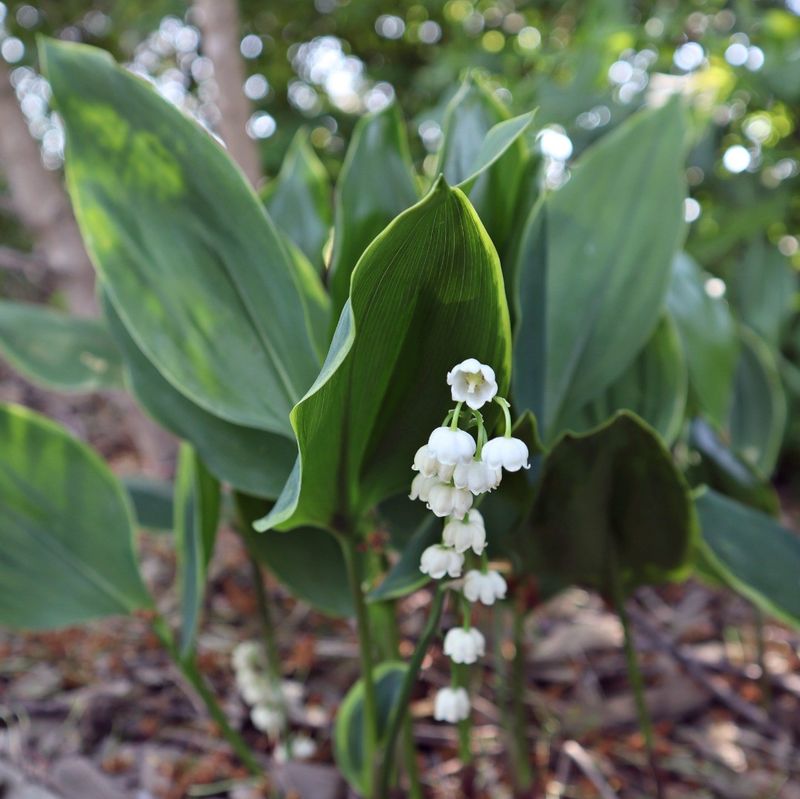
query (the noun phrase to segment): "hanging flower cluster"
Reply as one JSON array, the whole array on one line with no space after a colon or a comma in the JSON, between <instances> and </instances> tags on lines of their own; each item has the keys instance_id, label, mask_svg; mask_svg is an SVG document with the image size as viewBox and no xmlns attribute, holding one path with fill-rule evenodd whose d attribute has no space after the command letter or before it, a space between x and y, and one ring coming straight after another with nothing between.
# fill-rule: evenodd
<instances>
[{"instance_id":1,"label":"hanging flower cluster","mask_svg":"<svg viewBox=\"0 0 800 799\"><path fill-rule=\"evenodd\" d=\"M420 570L434 579L460 580L457 586L465 603L463 626L449 630L444 639L444 652L456 664L472 664L485 653L485 640L481 632L470 625L469 603L492 604L506 595L507 585L501 574L488 568L486 531L483 517L475 506L480 496L497 488L501 482L503 471L515 472L528 467L529 452L524 442L511 436L510 405L506 399L497 395L498 387L493 369L472 357L455 366L446 376L455 408L448 413L442 425L433 430L427 442L416 453L412 469L418 473L413 479L409 498L423 501L436 516L445 519L441 543L428 547L421 556ZM466 719L471 710L466 688L455 685L438 691L434 705L434 718L453 723ZM505 431L503 436L489 439L480 409L490 402L498 403L504 415ZM476 434L461 428L460 423L471 428ZM464 575L465 565L471 566Z\"/></svg>"},{"instance_id":2,"label":"hanging flower cluster","mask_svg":"<svg viewBox=\"0 0 800 799\"><path fill-rule=\"evenodd\" d=\"M263 732L276 743L287 728L287 715L302 708L303 688L300 683L289 680L276 681L270 678L264 647L256 641L247 641L236 645L231 658L237 687L244 701L250 706L250 717L254 727ZM313 756L316 750L313 740L301 735L295 735L288 746L284 743L278 743L275 753L276 758L287 759L286 751L290 751L293 759L306 759Z\"/></svg>"}]
</instances>

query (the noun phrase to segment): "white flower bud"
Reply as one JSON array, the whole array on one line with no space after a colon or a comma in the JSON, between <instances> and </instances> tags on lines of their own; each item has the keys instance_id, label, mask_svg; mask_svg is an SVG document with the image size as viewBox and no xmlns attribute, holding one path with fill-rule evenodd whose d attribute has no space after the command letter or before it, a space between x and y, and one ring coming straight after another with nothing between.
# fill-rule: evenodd
<instances>
[{"instance_id":1,"label":"white flower bud","mask_svg":"<svg viewBox=\"0 0 800 799\"><path fill-rule=\"evenodd\" d=\"M426 445L424 445L417 450L412 467L412 469L427 477L437 477L443 482L448 482L452 477L455 466L452 464L444 464L439 462L431 453L430 448Z\"/></svg>"},{"instance_id":2,"label":"white flower bud","mask_svg":"<svg viewBox=\"0 0 800 799\"><path fill-rule=\"evenodd\" d=\"M428 501L430 492L433 487L440 484L439 478L432 476L426 476L420 473L413 478L409 498L413 500L419 499L424 502Z\"/></svg>"},{"instance_id":3,"label":"white flower bud","mask_svg":"<svg viewBox=\"0 0 800 799\"><path fill-rule=\"evenodd\" d=\"M446 687L438 691L435 698L434 709L434 718L438 721L444 721L450 723L456 723L464 720L468 718L470 711L470 704L468 694L464 688L456 688Z\"/></svg>"},{"instance_id":4,"label":"white flower bud","mask_svg":"<svg viewBox=\"0 0 800 799\"><path fill-rule=\"evenodd\" d=\"M251 670L265 667L265 657L263 648L257 641L246 641L240 643L235 647L231 656L231 660L234 668L238 671Z\"/></svg>"},{"instance_id":5,"label":"white flower bud","mask_svg":"<svg viewBox=\"0 0 800 799\"><path fill-rule=\"evenodd\" d=\"M512 472L518 471L522 468L529 469L530 465L528 461L529 455L528 449L524 442L519 439L511 437L497 437L488 441L482 448L481 458L487 465L493 468L501 467L506 470Z\"/></svg>"},{"instance_id":6,"label":"white flower bud","mask_svg":"<svg viewBox=\"0 0 800 799\"><path fill-rule=\"evenodd\" d=\"M422 553L419 570L434 579L440 579L447 575L454 579L460 577L463 568L464 556L452 549L439 545L432 545Z\"/></svg>"},{"instance_id":7,"label":"white flower bud","mask_svg":"<svg viewBox=\"0 0 800 799\"><path fill-rule=\"evenodd\" d=\"M251 720L254 726L261 731L266 733L271 738L276 738L282 731L284 724L284 718L282 712L273 706L265 704L256 704L251 711Z\"/></svg>"},{"instance_id":8,"label":"white flower bud","mask_svg":"<svg viewBox=\"0 0 800 799\"><path fill-rule=\"evenodd\" d=\"M274 697L274 692L269 680L263 674L253 671L244 670L236 673L236 681L237 687L242 697L247 704L252 705L272 701Z\"/></svg>"},{"instance_id":9,"label":"white flower bud","mask_svg":"<svg viewBox=\"0 0 800 799\"><path fill-rule=\"evenodd\" d=\"M492 468L486 462L473 460L467 463L462 463L455 466L452 479L455 486L460 489L466 489L475 495L481 494L494 489L499 485L502 477L502 470L498 468Z\"/></svg>"},{"instance_id":10,"label":"white flower bud","mask_svg":"<svg viewBox=\"0 0 800 799\"><path fill-rule=\"evenodd\" d=\"M316 754L317 746L314 740L302 734L297 734L291 740L291 752L293 760L307 760L311 758ZM285 763L288 759L288 749L285 744L279 744L275 749L273 754L274 760L278 763Z\"/></svg>"},{"instance_id":11,"label":"white flower bud","mask_svg":"<svg viewBox=\"0 0 800 799\"><path fill-rule=\"evenodd\" d=\"M474 358L468 358L453 368L447 375L447 382L451 387L452 399L457 402L464 402L471 408L477 410L497 394L498 388L493 369Z\"/></svg>"},{"instance_id":12,"label":"white flower bud","mask_svg":"<svg viewBox=\"0 0 800 799\"><path fill-rule=\"evenodd\" d=\"M471 664L476 662L479 657L485 654L485 638L477 628L472 627L468 630L461 628L452 628L445 636L443 648L444 654L450 657L456 664Z\"/></svg>"},{"instance_id":13,"label":"white flower bud","mask_svg":"<svg viewBox=\"0 0 800 799\"><path fill-rule=\"evenodd\" d=\"M447 484L439 483L431 488L429 492L427 506L437 517L455 516L461 518L468 512L472 505L473 499L472 494L464 489L459 489Z\"/></svg>"},{"instance_id":14,"label":"white flower bud","mask_svg":"<svg viewBox=\"0 0 800 799\"><path fill-rule=\"evenodd\" d=\"M444 465L454 465L471 460L476 450L476 443L474 439L468 432L458 429L452 429L448 427L438 427L431 434L428 441L428 447L431 455Z\"/></svg>"},{"instance_id":15,"label":"white flower bud","mask_svg":"<svg viewBox=\"0 0 800 799\"><path fill-rule=\"evenodd\" d=\"M443 531L443 543L449 547L453 547L458 553L463 553L471 548L477 555L481 555L486 545L486 536L484 520L479 511L473 507L462 521L451 517L445 525Z\"/></svg>"},{"instance_id":16,"label":"white flower bud","mask_svg":"<svg viewBox=\"0 0 800 799\"><path fill-rule=\"evenodd\" d=\"M477 570L470 570L465 577L463 588L463 595L471 602L479 601L485 605L493 605L496 600L506 598L507 586L505 579L497 571L489 571L485 574Z\"/></svg>"}]
</instances>

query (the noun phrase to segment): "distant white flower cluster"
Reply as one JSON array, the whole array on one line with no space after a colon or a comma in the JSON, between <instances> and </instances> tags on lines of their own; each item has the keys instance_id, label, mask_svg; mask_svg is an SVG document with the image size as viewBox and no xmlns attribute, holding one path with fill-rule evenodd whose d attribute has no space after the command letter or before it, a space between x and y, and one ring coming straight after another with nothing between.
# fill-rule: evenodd
<instances>
[{"instance_id":1,"label":"distant white flower cluster","mask_svg":"<svg viewBox=\"0 0 800 799\"><path fill-rule=\"evenodd\" d=\"M236 646L231 657L237 687L243 699L250 706L250 717L254 726L276 743L287 728L287 717L294 710L300 710L303 698L303 686L296 681L284 680L277 683L270 677L264 647L256 641L245 641ZM275 759L287 760L287 751L296 759L308 759L316 753L315 741L299 734L291 739L291 747L282 742L276 746Z\"/></svg>"},{"instance_id":2,"label":"distant white flower cluster","mask_svg":"<svg viewBox=\"0 0 800 799\"><path fill-rule=\"evenodd\" d=\"M434 579L463 579L458 587L468 602L490 605L506 597L507 585L501 574L488 568L486 531L483 517L473 504L478 497L497 488L501 483L503 471L515 472L528 467L529 452L524 442L511 436L510 406L506 399L497 395L498 387L493 368L469 357L447 373L447 381L456 406L447 416L443 424L432 431L426 444L417 451L411 468L418 473L413 479L409 498L422 500L437 517L445 519L441 542L427 548L421 556L420 570ZM481 632L470 625L469 615L465 614L463 627L451 629L444 638L444 652L456 664L472 664L485 653L485 639ZM456 685L438 691L434 705L434 718L452 723L467 719L470 711L469 697L465 689ZM504 412L505 434L489 440L480 409L491 401L497 403ZM464 404L469 410L466 422L475 429L476 435L460 427ZM469 558L477 566L462 574Z\"/></svg>"}]
</instances>

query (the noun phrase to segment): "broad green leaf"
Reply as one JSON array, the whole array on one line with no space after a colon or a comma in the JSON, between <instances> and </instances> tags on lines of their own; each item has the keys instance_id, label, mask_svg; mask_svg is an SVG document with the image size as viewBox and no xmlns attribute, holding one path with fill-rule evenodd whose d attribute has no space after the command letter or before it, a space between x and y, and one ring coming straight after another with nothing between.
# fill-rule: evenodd
<instances>
[{"instance_id":1,"label":"broad green leaf","mask_svg":"<svg viewBox=\"0 0 800 799\"><path fill-rule=\"evenodd\" d=\"M688 255L681 253L674 259L672 279L667 297L667 306L676 322L683 344L689 371L689 390L692 403L719 428L723 427L731 406L732 389L739 352L739 343L735 324L725 298L707 290L718 284L708 282L711 278Z\"/></svg>"},{"instance_id":2,"label":"broad green leaf","mask_svg":"<svg viewBox=\"0 0 800 799\"><path fill-rule=\"evenodd\" d=\"M773 518L707 489L696 497L696 505L702 532L700 543L700 554L705 560L704 568L711 568L713 577L720 579L769 613L796 627L800 626L800 539L796 533L781 525Z\"/></svg>"},{"instance_id":3,"label":"broad green leaf","mask_svg":"<svg viewBox=\"0 0 800 799\"><path fill-rule=\"evenodd\" d=\"M613 572L617 567L626 591L639 585L677 580L687 576L696 532L696 523L688 487L673 464L671 456L655 432L633 414L623 410L612 421L590 433L578 436L567 434L559 440L546 459L531 519L531 536L540 544L545 572L571 583L589 586L608 596L612 595Z\"/></svg>"},{"instance_id":4,"label":"broad green leaf","mask_svg":"<svg viewBox=\"0 0 800 799\"><path fill-rule=\"evenodd\" d=\"M331 299L324 286L320 276L302 251L290 241L285 241L294 266L296 275L302 286L306 302L305 307L307 322L318 358L321 363L330 342L331 322Z\"/></svg>"},{"instance_id":5,"label":"broad green leaf","mask_svg":"<svg viewBox=\"0 0 800 799\"><path fill-rule=\"evenodd\" d=\"M7 358L11 365L34 382L58 391L85 392L108 388L119 388L122 384L122 361L121 356L106 328L99 320L75 317L44 306L0 300L0 353Z\"/></svg>"},{"instance_id":6,"label":"broad green leaf","mask_svg":"<svg viewBox=\"0 0 800 799\"><path fill-rule=\"evenodd\" d=\"M676 100L659 109L636 114L585 152L565 186L544 196L533 209L520 246L517 279L518 310L513 393L518 405L536 413L546 444L558 435L557 422L590 401L621 375L649 339L657 325L670 277L672 259L684 233L683 206L684 112Z\"/></svg>"},{"instance_id":7,"label":"broad green leaf","mask_svg":"<svg viewBox=\"0 0 800 799\"><path fill-rule=\"evenodd\" d=\"M583 432L595 427L610 418L618 410L626 409L634 412L656 430L669 445L674 441L681 429L686 403L688 374L680 339L675 324L667 313L662 319L647 343L629 366L604 392L566 420L557 425L559 429L568 429L574 432Z\"/></svg>"},{"instance_id":8,"label":"broad green leaf","mask_svg":"<svg viewBox=\"0 0 800 799\"><path fill-rule=\"evenodd\" d=\"M391 568L379 586L369 593L368 598L369 602L378 602L403 597L421 588L428 583L430 578L420 571L420 558L425 549L441 540L442 530L442 522L429 512L426 518L419 526L403 550L399 559Z\"/></svg>"},{"instance_id":9,"label":"broad green leaf","mask_svg":"<svg viewBox=\"0 0 800 799\"><path fill-rule=\"evenodd\" d=\"M443 123L443 138L437 169L451 185L464 184L459 186L467 193L497 248L502 253L511 232L517 198L528 157L528 152L520 136L531 123L530 114L510 120L508 111L481 80L469 74L447 107Z\"/></svg>"},{"instance_id":10,"label":"broad green leaf","mask_svg":"<svg viewBox=\"0 0 800 799\"><path fill-rule=\"evenodd\" d=\"M363 795L365 791L367 769L373 765L366 763L364 757L364 681L360 679L352 686L338 710L334 727L334 756L341 773L352 787ZM376 692L378 742L381 742L385 734L392 708L399 694L407 668L406 664L399 662L384 662L374 669L374 676Z\"/></svg>"},{"instance_id":11,"label":"broad green leaf","mask_svg":"<svg viewBox=\"0 0 800 799\"><path fill-rule=\"evenodd\" d=\"M701 459L691 458L687 476L694 486L704 484L727 496L771 515L777 514L780 507L778 495L771 483L756 471L754 466L741 458L731 450L730 445L723 441L713 428L702 419L698 418L691 422L689 437L689 444Z\"/></svg>"},{"instance_id":12,"label":"broad green leaf","mask_svg":"<svg viewBox=\"0 0 800 799\"><path fill-rule=\"evenodd\" d=\"M742 346L736 371L729 425L732 448L765 477L771 476L778 458L786 424L787 413L786 398L775 359L769 347L758 335L743 326L740 330Z\"/></svg>"},{"instance_id":13,"label":"broad green leaf","mask_svg":"<svg viewBox=\"0 0 800 799\"><path fill-rule=\"evenodd\" d=\"M133 520L130 505L122 486L97 454L51 421L24 408L12 405L0 405L0 590L0 624L16 629L46 630L71 625L106 616L129 613L153 605L140 577L133 548Z\"/></svg>"},{"instance_id":14,"label":"broad green leaf","mask_svg":"<svg viewBox=\"0 0 800 799\"><path fill-rule=\"evenodd\" d=\"M326 531L311 527L298 528L287 534L271 530L264 533L255 533L251 528L252 523L267 512L269 504L252 497L237 493L236 499L243 523L242 535L251 551L292 594L328 616L349 617L355 615L346 566L338 541Z\"/></svg>"},{"instance_id":15,"label":"broad green leaf","mask_svg":"<svg viewBox=\"0 0 800 799\"><path fill-rule=\"evenodd\" d=\"M262 195L267 209L277 228L299 248L319 273L323 267L323 249L331 229L332 188L328 173L309 142L308 131L302 127L296 134L285 156L278 176L267 185Z\"/></svg>"},{"instance_id":16,"label":"broad green leaf","mask_svg":"<svg viewBox=\"0 0 800 799\"><path fill-rule=\"evenodd\" d=\"M353 275L351 296L342 313L326 362L315 384L291 414L301 454L274 510L258 526L259 530L313 525L353 533L356 519L377 503L409 486L414 452L440 422L451 401L444 376L453 365L470 356L492 365L497 374L501 395L507 388L510 363L510 333L501 272L496 253L471 205L461 192L440 180L424 200L398 217L368 248Z\"/></svg>"},{"instance_id":17,"label":"broad green leaf","mask_svg":"<svg viewBox=\"0 0 800 799\"><path fill-rule=\"evenodd\" d=\"M532 124L535 111L524 114L498 123L489 129L483 141L477 154L469 176L462 180L457 186L468 195L481 174L494 165L515 143Z\"/></svg>"},{"instance_id":18,"label":"broad green leaf","mask_svg":"<svg viewBox=\"0 0 800 799\"><path fill-rule=\"evenodd\" d=\"M797 275L787 259L775 247L759 236L752 241L741 261L736 264L731 277L731 300L742 321L756 332L773 347L779 347L782 331L792 314L797 287Z\"/></svg>"},{"instance_id":19,"label":"broad green leaf","mask_svg":"<svg viewBox=\"0 0 800 799\"><path fill-rule=\"evenodd\" d=\"M171 483L140 476L126 476L122 481L132 504L137 526L153 531L172 531L174 518L173 511L173 487Z\"/></svg>"},{"instance_id":20,"label":"broad green leaf","mask_svg":"<svg viewBox=\"0 0 800 799\"><path fill-rule=\"evenodd\" d=\"M181 608L181 653L186 656L193 652L205 589L207 568L214 549L220 514L220 484L207 470L190 445L183 443L180 449L175 483L174 520L177 568L177 582Z\"/></svg>"},{"instance_id":21,"label":"broad green leaf","mask_svg":"<svg viewBox=\"0 0 800 799\"><path fill-rule=\"evenodd\" d=\"M202 408L233 423L290 435L288 412L312 382L319 366L306 320L305 298L288 254L257 196L224 150L204 130L161 97L148 84L117 65L102 50L44 39L41 48L57 108L65 123L67 183L85 243L115 305L137 345L171 384Z\"/></svg>"},{"instance_id":22,"label":"broad green leaf","mask_svg":"<svg viewBox=\"0 0 800 799\"><path fill-rule=\"evenodd\" d=\"M336 186L335 196L333 249L329 275L329 285L335 314L340 312L348 297L352 272L368 245L397 215L418 201L418 195L404 121L397 106L393 103L384 110L363 116L356 124Z\"/></svg>"},{"instance_id":23,"label":"broad green leaf","mask_svg":"<svg viewBox=\"0 0 800 799\"><path fill-rule=\"evenodd\" d=\"M279 495L290 471L297 452L296 444L288 438L262 430L233 424L206 411L182 394L165 379L135 344L107 296L103 294L103 307L109 328L125 358L130 383L138 401L157 422L176 435L192 443L209 470L219 479L229 483L237 489L259 496L273 499Z\"/></svg>"}]
</instances>

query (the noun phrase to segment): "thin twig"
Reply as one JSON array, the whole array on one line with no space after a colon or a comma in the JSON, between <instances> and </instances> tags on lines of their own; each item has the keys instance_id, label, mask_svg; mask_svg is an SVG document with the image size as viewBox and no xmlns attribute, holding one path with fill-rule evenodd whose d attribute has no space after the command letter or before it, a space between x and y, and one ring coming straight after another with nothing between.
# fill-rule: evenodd
<instances>
[{"instance_id":1,"label":"thin twig","mask_svg":"<svg viewBox=\"0 0 800 799\"><path fill-rule=\"evenodd\" d=\"M603 799L620 799L607 782L587 751L576 741L570 740L563 743L562 751L566 753L569 757L581 770L590 781Z\"/></svg>"},{"instance_id":2,"label":"thin twig","mask_svg":"<svg viewBox=\"0 0 800 799\"><path fill-rule=\"evenodd\" d=\"M632 607L629 610L629 615L639 629L647 635L655 646L673 657L691 678L707 690L720 702L737 715L747 720L763 732L773 737L779 738L785 736L785 732L771 721L762 709L747 702L733 692L728 690L710 678L702 661L697 660L685 649L672 641L646 618L644 614Z\"/></svg>"}]
</instances>

